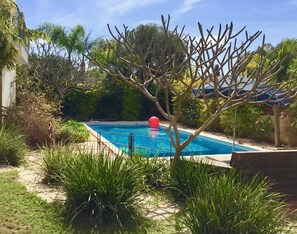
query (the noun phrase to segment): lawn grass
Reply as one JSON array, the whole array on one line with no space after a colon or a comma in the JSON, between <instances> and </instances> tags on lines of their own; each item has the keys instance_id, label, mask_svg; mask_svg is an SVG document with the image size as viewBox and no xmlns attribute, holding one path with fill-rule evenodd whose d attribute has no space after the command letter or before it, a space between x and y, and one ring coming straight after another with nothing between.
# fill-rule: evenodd
<instances>
[{"instance_id":1,"label":"lawn grass","mask_svg":"<svg viewBox=\"0 0 297 234\"><path fill-rule=\"evenodd\" d=\"M18 175L17 171L10 171L1 173L0 174L0 233L73 233L73 228L66 225L63 221L63 209L61 205L55 204L49 204L33 194L28 192L24 186L16 181Z\"/></svg>"},{"instance_id":2,"label":"lawn grass","mask_svg":"<svg viewBox=\"0 0 297 234\"><path fill-rule=\"evenodd\" d=\"M90 225L89 220L80 220L79 222L68 225L64 221L65 213L62 204L50 204L36 196L36 195L27 191L24 185L23 185L17 181L18 175L17 171L0 172L0 234L21 233L36 233L40 234L45 233L121 233L165 233L179 233L175 231L175 221L173 216L167 220L148 220L138 227L136 232L133 230L120 230L116 227L108 226L104 226L97 230Z\"/></svg>"}]
</instances>

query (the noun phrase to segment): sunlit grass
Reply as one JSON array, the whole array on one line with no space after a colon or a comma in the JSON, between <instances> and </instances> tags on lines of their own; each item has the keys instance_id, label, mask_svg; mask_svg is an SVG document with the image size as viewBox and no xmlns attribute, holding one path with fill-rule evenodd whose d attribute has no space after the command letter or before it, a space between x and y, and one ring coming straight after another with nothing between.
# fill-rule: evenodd
<instances>
[{"instance_id":1,"label":"sunlit grass","mask_svg":"<svg viewBox=\"0 0 297 234\"><path fill-rule=\"evenodd\" d=\"M73 228L63 223L63 209L62 205L54 204L49 204L31 193L27 192L25 187L16 181L18 176L16 171L9 172L4 172L0 173L0 233L73 233Z\"/></svg>"}]
</instances>

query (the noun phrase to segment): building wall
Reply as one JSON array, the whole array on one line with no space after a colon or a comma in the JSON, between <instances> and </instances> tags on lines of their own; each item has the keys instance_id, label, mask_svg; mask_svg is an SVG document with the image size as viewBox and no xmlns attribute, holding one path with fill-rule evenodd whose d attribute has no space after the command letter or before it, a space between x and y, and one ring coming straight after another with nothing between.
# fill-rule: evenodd
<instances>
[{"instance_id":1,"label":"building wall","mask_svg":"<svg viewBox=\"0 0 297 234\"><path fill-rule=\"evenodd\" d=\"M4 69L2 72L2 106L5 108L10 106L14 104L15 103L16 91L15 79L16 77L16 71L14 70L10 70Z\"/></svg>"}]
</instances>

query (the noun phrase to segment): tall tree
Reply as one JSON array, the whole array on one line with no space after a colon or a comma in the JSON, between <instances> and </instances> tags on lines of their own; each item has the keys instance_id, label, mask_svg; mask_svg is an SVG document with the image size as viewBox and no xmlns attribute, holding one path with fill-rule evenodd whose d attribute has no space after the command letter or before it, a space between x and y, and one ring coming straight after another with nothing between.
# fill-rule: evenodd
<instances>
[{"instance_id":1,"label":"tall tree","mask_svg":"<svg viewBox=\"0 0 297 234\"><path fill-rule=\"evenodd\" d=\"M182 150L196 137L214 121L216 120L221 113L227 110L246 103L261 103L266 100L255 100L254 97L258 95L258 87L264 84L269 84L275 86L277 91L279 86L273 80L275 73L271 73L279 64L272 64L268 70L263 70L264 63L268 56L262 55L260 64L255 71L255 79L251 86L250 91L246 92L241 91L252 82L242 81L239 77L255 54L265 46L264 38L262 45L257 50L250 53L247 52L251 44L260 36L261 32L250 35L244 29L234 32L232 23L223 27L220 25L218 32L214 32L214 28L205 31L200 23L198 23L199 34L198 38L192 37L183 33L183 28L180 32L177 27L170 31L170 17L166 20L162 15L162 30L165 36L164 37L163 47L155 46L152 40L151 45L144 54L139 54L137 44L131 42L130 38L133 37L137 41L139 36L124 25L124 32L115 27L115 34L108 25L108 27L113 39L121 46L121 50L114 50L114 47L109 47L116 55L128 72L123 73L119 63L114 63L108 59L104 61L93 61L102 69L114 77L120 79L140 91L155 104L159 111L170 123L167 129L170 139L175 149L173 164L174 166L180 158ZM181 101L188 92L193 90L195 86L198 87L198 92L208 108L209 116L202 125L184 141L181 141L179 132L177 122L181 115ZM180 61L179 53L173 51L170 55L166 56L166 51L173 41L178 43L178 48L181 48L186 57ZM172 113L169 107L169 96L172 91L178 100L177 105L177 111ZM211 94L207 94L204 88L210 81L215 87ZM146 63L146 54L151 54L155 62L152 66ZM216 107L214 111L208 104L210 96L214 98ZM162 106L159 101L161 91L164 93L166 105ZM227 83L229 85L227 89L230 90L227 96L220 88ZM177 81L183 83L183 88L176 89L174 85ZM239 43L237 38L244 32L245 38ZM152 84L155 84L157 89L152 92L148 87ZM137 70L142 70L144 75L138 73ZM220 102L220 98L225 98L225 102ZM187 71L187 79L184 78L185 71ZM266 91L261 88L261 92Z\"/></svg>"},{"instance_id":2,"label":"tall tree","mask_svg":"<svg viewBox=\"0 0 297 234\"><path fill-rule=\"evenodd\" d=\"M65 27L61 27L61 26L48 23L45 23L39 27L39 30L46 33L50 38L52 42L61 48L65 49L67 51L67 55L68 61L71 61L71 56L72 56L74 52L81 53L83 53L84 49L85 31L85 30L82 25L77 25L77 26L69 30L68 31Z\"/></svg>"}]
</instances>

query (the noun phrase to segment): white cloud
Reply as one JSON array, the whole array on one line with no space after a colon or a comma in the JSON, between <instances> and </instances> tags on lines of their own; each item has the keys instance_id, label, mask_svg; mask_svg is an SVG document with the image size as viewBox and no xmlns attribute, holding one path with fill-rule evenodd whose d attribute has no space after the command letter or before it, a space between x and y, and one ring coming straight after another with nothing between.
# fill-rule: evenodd
<instances>
[{"instance_id":1,"label":"white cloud","mask_svg":"<svg viewBox=\"0 0 297 234\"><path fill-rule=\"evenodd\" d=\"M107 9L108 13L111 13L124 14L135 9L150 5L162 2L159 0L144 0L140 1L136 0L111 0L107 5Z\"/></svg>"},{"instance_id":2,"label":"white cloud","mask_svg":"<svg viewBox=\"0 0 297 234\"><path fill-rule=\"evenodd\" d=\"M181 7L176 11L174 13L175 16L179 16L189 11L195 7L196 3L200 2L201 1L203 0L184 0Z\"/></svg>"},{"instance_id":3,"label":"white cloud","mask_svg":"<svg viewBox=\"0 0 297 234\"><path fill-rule=\"evenodd\" d=\"M67 12L67 14L57 17L52 21L62 24L67 25L76 23L80 21L80 24L85 24L88 26L95 24L97 28L98 27L106 27L107 22L108 23L112 24L125 23L121 21L123 17L128 19L133 17L133 15L128 15L131 14L139 9L143 10L147 7L153 6L170 0L144 0L140 1L136 0L109 0L108 2L105 0L85 0L85 3L82 8L81 1L75 0L71 3L74 5L79 6L77 10L71 13Z\"/></svg>"}]
</instances>

